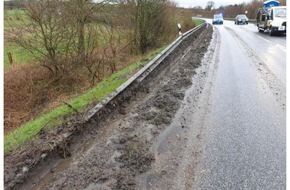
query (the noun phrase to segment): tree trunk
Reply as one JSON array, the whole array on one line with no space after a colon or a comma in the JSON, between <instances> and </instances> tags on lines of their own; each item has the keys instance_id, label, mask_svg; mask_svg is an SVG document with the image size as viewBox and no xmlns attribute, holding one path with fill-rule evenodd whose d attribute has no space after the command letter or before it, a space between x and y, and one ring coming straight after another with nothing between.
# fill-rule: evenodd
<instances>
[{"instance_id":1,"label":"tree trunk","mask_svg":"<svg viewBox=\"0 0 290 190\"><path fill-rule=\"evenodd\" d=\"M82 62L86 61L85 60L85 38L84 33L85 25L83 20L79 20L78 25L78 54L81 61Z\"/></svg>"}]
</instances>

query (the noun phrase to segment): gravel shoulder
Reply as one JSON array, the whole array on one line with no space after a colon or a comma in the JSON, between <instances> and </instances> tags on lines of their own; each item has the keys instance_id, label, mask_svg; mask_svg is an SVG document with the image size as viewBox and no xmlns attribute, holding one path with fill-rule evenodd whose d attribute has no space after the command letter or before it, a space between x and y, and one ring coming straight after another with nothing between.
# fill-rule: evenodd
<instances>
[{"instance_id":1,"label":"gravel shoulder","mask_svg":"<svg viewBox=\"0 0 290 190\"><path fill-rule=\"evenodd\" d=\"M214 54L215 48L214 44L209 46L213 36L213 29L211 25L206 25L203 29L193 34L186 39L150 74L142 81L142 85L131 86L116 102L112 102L107 109L88 122L83 121L81 115L77 116L70 122L54 130L48 132L44 131L39 134L39 138L15 151L6 155L4 159L4 170L5 189L83 189L87 190L98 189L102 190L111 189L168 189L173 186L175 190L184 187L193 187L195 167L187 162L180 162L185 164L179 165L178 159L195 159L198 163L199 155L198 145L201 141L203 113L197 111L200 106L210 107L208 100L208 94L211 88L210 84L213 79L215 65L211 64L211 59ZM186 149L180 145L186 145L194 142L197 146ZM186 101L193 102L194 107L186 107ZM201 127L191 128L192 123ZM184 119L187 114L189 119ZM201 118L198 122L195 118Z\"/></svg>"}]
</instances>

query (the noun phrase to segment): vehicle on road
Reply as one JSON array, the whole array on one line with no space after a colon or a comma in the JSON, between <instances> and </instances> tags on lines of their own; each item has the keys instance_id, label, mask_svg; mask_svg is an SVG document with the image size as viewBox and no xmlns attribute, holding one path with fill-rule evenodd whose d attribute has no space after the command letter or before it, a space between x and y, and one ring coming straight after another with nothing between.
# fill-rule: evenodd
<instances>
[{"instance_id":1,"label":"vehicle on road","mask_svg":"<svg viewBox=\"0 0 290 190\"><path fill-rule=\"evenodd\" d=\"M222 14L215 14L213 17L212 24L219 24L223 25L223 18Z\"/></svg>"},{"instance_id":2,"label":"vehicle on road","mask_svg":"<svg viewBox=\"0 0 290 190\"><path fill-rule=\"evenodd\" d=\"M268 0L270 1L265 1L263 7L259 9L256 17L257 23L257 25L259 32L268 32L270 36L277 34L282 33L286 34L286 6L279 6L279 2L277 1L272 1Z\"/></svg>"},{"instance_id":3,"label":"vehicle on road","mask_svg":"<svg viewBox=\"0 0 290 190\"><path fill-rule=\"evenodd\" d=\"M240 14L236 16L235 19L235 24L237 25L242 24L245 25L243 24L248 24L248 20L249 20L247 16L244 14Z\"/></svg>"}]
</instances>

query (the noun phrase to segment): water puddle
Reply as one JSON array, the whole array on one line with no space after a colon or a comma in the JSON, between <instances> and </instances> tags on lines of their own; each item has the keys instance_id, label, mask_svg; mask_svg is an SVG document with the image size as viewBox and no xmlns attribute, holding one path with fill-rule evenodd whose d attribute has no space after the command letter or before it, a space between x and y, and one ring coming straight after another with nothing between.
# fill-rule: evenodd
<instances>
[{"instance_id":1,"label":"water puddle","mask_svg":"<svg viewBox=\"0 0 290 190\"><path fill-rule=\"evenodd\" d=\"M72 159L70 156L69 158L67 158L63 160L59 163L58 162L57 167L53 168L55 169L50 171L45 175L45 177L40 180L35 186L30 189L32 190L41 190L45 185L49 184L50 181L54 178L54 174L62 171L69 167L70 163L71 163Z\"/></svg>"}]
</instances>

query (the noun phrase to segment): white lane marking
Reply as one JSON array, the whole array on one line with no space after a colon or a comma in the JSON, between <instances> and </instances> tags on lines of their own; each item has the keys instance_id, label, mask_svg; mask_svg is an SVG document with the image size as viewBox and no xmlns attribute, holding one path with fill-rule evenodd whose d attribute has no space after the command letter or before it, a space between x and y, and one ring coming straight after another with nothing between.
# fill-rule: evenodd
<instances>
[{"instance_id":1,"label":"white lane marking","mask_svg":"<svg viewBox=\"0 0 290 190\"><path fill-rule=\"evenodd\" d=\"M262 37L258 35L257 35L259 38L269 43L271 43L271 42L263 37Z\"/></svg>"},{"instance_id":2,"label":"white lane marking","mask_svg":"<svg viewBox=\"0 0 290 190\"><path fill-rule=\"evenodd\" d=\"M286 54L286 48L285 47L278 44L277 44L274 46L285 52Z\"/></svg>"}]
</instances>

